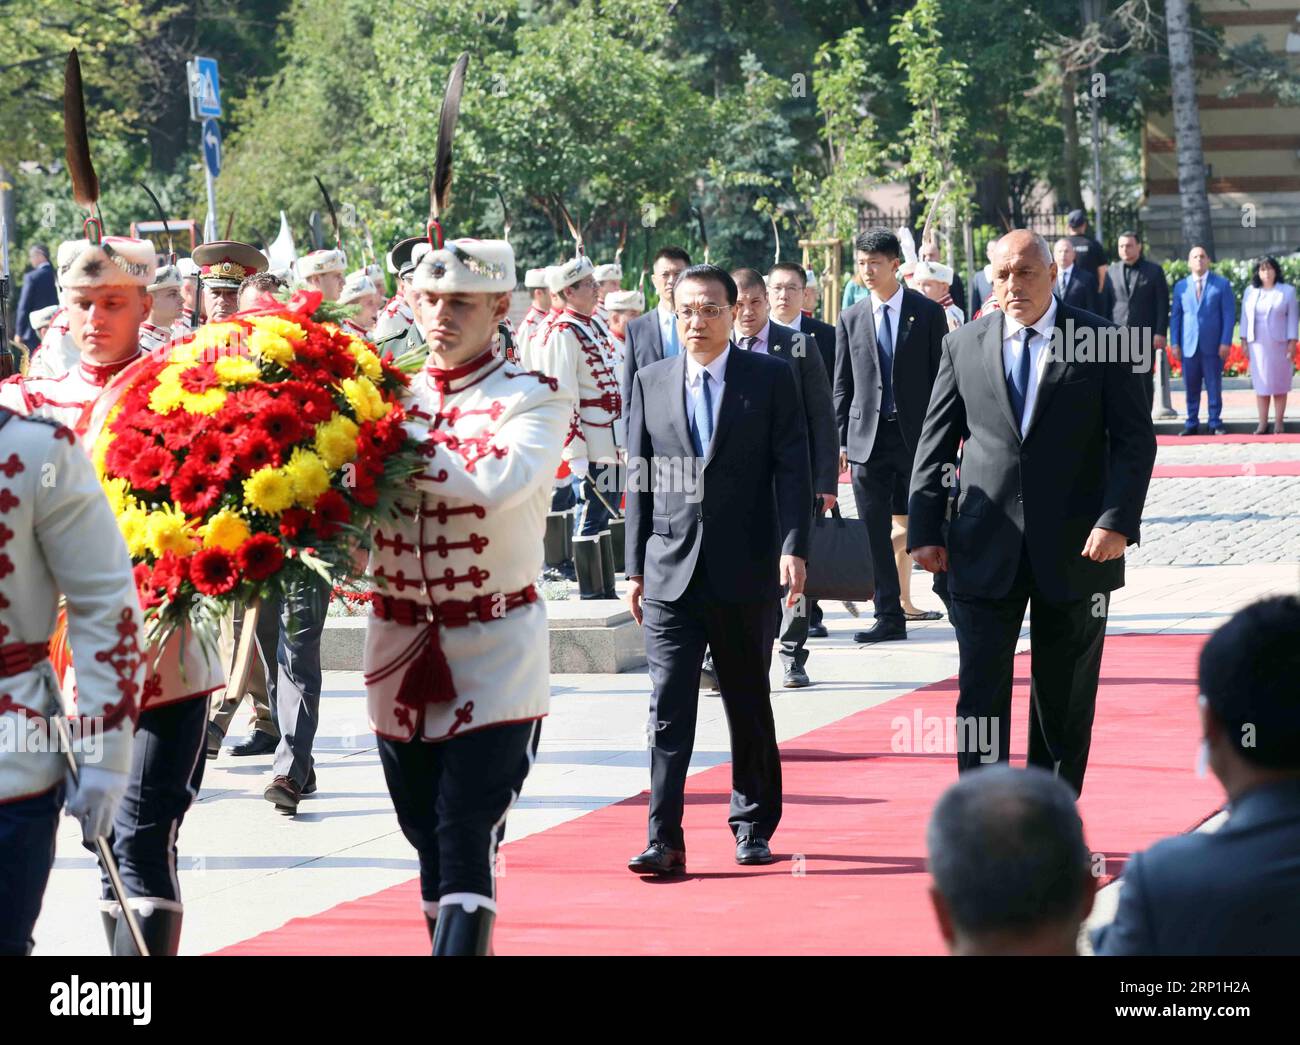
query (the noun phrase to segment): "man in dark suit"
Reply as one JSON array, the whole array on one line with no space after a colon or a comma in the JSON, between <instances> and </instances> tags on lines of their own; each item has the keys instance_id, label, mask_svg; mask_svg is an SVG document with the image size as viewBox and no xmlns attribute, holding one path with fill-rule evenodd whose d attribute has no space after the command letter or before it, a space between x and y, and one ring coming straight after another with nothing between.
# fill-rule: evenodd
<instances>
[{"instance_id":1,"label":"man in dark suit","mask_svg":"<svg viewBox=\"0 0 1300 1045\"><path fill-rule=\"evenodd\" d=\"M834 399L842 449L851 468L851 478L859 517L865 521L875 577L875 623L870 630L853 634L854 641L866 643L907 639L907 633L891 533L891 516L905 512L907 485L930 394L939 365L941 343L948 329L943 308L897 281L902 249L896 236L885 228L861 233L854 248L867 259L863 276L871 294L840 314L837 330Z\"/></svg>"},{"instance_id":2,"label":"man in dark suit","mask_svg":"<svg viewBox=\"0 0 1300 1045\"><path fill-rule=\"evenodd\" d=\"M983 306L992 296L991 269L991 260L996 238L986 243L986 259L990 262L973 276L971 308L968 316L973 319L979 312Z\"/></svg>"},{"instance_id":3,"label":"man in dark suit","mask_svg":"<svg viewBox=\"0 0 1300 1045\"><path fill-rule=\"evenodd\" d=\"M1170 299L1168 283L1162 267L1142 257L1142 244L1136 233L1127 230L1119 236L1118 250L1122 263L1118 272L1110 274L1114 291L1113 322L1118 326L1130 328L1142 344L1151 343L1153 365L1140 375L1144 390L1147 409L1151 410L1154 394L1154 366L1158 365L1154 353L1164 353L1170 313Z\"/></svg>"},{"instance_id":4,"label":"man in dark suit","mask_svg":"<svg viewBox=\"0 0 1300 1045\"><path fill-rule=\"evenodd\" d=\"M627 324L624 337L625 347L622 393L622 403L628 403L635 375L640 368L658 360L678 355L682 350L673 311L673 298L675 281L690 264L690 257L682 248L667 245L657 252L652 263L651 278L659 297L657 307Z\"/></svg>"},{"instance_id":5,"label":"man in dark suit","mask_svg":"<svg viewBox=\"0 0 1300 1045\"><path fill-rule=\"evenodd\" d=\"M969 740L972 725L987 742L997 729L996 753L969 743L959 745L959 770L1009 757L1013 657L1026 607L1031 606L1031 700L1028 762L1056 772L1080 793L1086 768L1110 592L1123 585L1125 547L1138 541L1140 517L1157 450L1151 420L1130 362L1088 347L1114 341L1101 318L1056 301L1053 291L1057 268L1042 236L1018 229L1000 239L994 261L994 293L1002 308L948 335L921 436L910 490L909 551L930 572L946 569L960 659L957 716ZM963 443L959 495L945 542L942 529L959 445Z\"/></svg>"},{"instance_id":6,"label":"man in dark suit","mask_svg":"<svg viewBox=\"0 0 1300 1045\"><path fill-rule=\"evenodd\" d=\"M711 647L729 727L733 768L730 817L738 864L771 863L769 841L781 817L781 774L768 683L774 601L784 584L791 604L802 594L811 524L812 487L807 434L792 367L785 361L738 349L730 340L737 300L736 285L724 269L702 264L683 272L674 293L683 354L642 367L633 383L629 412L626 565L632 614L644 626L647 657L653 688L650 715L652 729L648 848L628 865L641 874L684 874L683 793L694 741L699 675L706 645Z\"/></svg>"},{"instance_id":7,"label":"man in dark suit","mask_svg":"<svg viewBox=\"0 0 1300 1045\"><path fill-rule=\"evenodd\" d=\"M1203 757L1227 793L1229 814L1225 823L1213 832L1193 832L1164 840L1131 858L1124 868L1116 918L1096 933L1093 944L1099 955L1300 955L1300 763L1300 642L1300 600L1293 595L1262 600L1237 613L1209 639L1200 654L1199 673Z\"/></svg>"},{"instance_id":8,"label":"man in dark suit","mask_svg":"<svg viewBox=\"0 0 1300 1045\"><path fill-rule=\"evenodd\" d=\"M1058 300L1074 307L1101 315L1100 295L1094 274L1087 271L1077 262L1073 245L1069 239L1062 237L1055 242L1053 252L1057 270L1054 291Z\"/></svg>"},{"instance_id":9,"label":"man in dark suit","mask_svg":"<svg viewBox=\"0 0 1300 1045\"><path fill-rule=\"evenodd\" d=\"M31 352L40 345L40 337L31 326L30 319L32 313L46 307L59 304L53 268L47 246L38 243L33 245L29 252L29 262L32 268L23 277L16 315L16 334Z\"/></svg>"},{"instance_id":10,"label":"man in dark suit","mask_svg":"<svg viewBox=\"0 0 1300 1045\"><path fill-rule=\"evenodd\" d=\"M838 487L838 435L827 372L817 347L807 335L770 321L767 288L760 273L753 269L738 269L731 273L739 291L733 342L743 349L788 360L794 370L797 398L808 432L814 496L812 507L817 512L829 510L835 506ZM805 647L810 625L810 612L805 600L779 606L781 657L784 667L784 687L801 688L812 684L805 670L808 653Z\"/></svg>"}]
</instances>

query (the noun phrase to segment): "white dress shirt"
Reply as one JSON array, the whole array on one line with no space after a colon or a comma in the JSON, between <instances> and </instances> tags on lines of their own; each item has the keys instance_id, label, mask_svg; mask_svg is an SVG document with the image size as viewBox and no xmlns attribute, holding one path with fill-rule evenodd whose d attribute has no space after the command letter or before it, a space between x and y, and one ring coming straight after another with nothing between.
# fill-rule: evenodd
<instances>
[{"instance_id":1,"label":"white dress shirt","mask_svg":"<svg viewBox=\"0 0 1300 1045\"><path fill-rule=\"evenodd\" d=\"M756 340L748 350L763 354L769 354L771 323L769 319L755 336ZM733 342L744 348L744 340L746 336L741 334L737 328L733 333Z\"/></svg>"},{"instance_id":2,"label":"white dress shirt","mask_svg":"<svg viewBox=\"0 0 1300 1045\"><path fill-rule=\"evenodd\" d=\"M686 413L689 427L695 415L696 405L702 395L703 372L707 369L711 379L710 386L713 434L716 434L723 392L725 388L725 373L731 345L729 344L707 367L703 366L688 354L686 358L685 377ZM709 446L704 446L704 453L708 454Z\"/></svg>"},{"instance_id":3,"label":"white dress shirt","mask_svg":"<svg viewBox=\"0 0 1300 1045\"><path fill-rule=\"evenodd\" d=\"M1057 307L1057 299L1053 295L1045 313L1032 325L1037 333L1030 342L1031 359L1029 380L1020 430L1022 438L1027 433L1037 399L1038 387L1050 357L1050 348ZM1021 332L1026 326L1003 311L1003 329L1002 350L1003 374L1014 373L1019 362L1024 345Z\"/></svg>"},{"instance_id":4,"label":"white dress shirt","mask_svg":"<svg viewBox=\"0 0 1300 1045\"><path fill-rule=\"evenodd\" d=\"M900 281L894 294L886 301L882 302L873 290L870 294L875 324L876 337L878 342L882 323L882 307L889 309L891 344L896 351L898 346L899 328L904 287Z\"/></svg>"},{"instance_id":5,"label":"white dress shirt","mask_svg":"<svg viewBox=\"0 0 1300 1045\"><path fill-rule=\"evenodd\" d=\"M669 355L669 348L675 341L678 345L677 355L681 352L680 340L676 334L676 318L673 312L666 310L661 303L655 307L659 324L665 357Z\"/></svg>"}]
</instances>

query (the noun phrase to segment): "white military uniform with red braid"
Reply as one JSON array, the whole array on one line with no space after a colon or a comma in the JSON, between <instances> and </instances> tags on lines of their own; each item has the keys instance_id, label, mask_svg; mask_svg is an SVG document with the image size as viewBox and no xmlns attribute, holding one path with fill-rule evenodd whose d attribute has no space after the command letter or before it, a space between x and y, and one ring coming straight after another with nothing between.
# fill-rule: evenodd
<instances>
[{"instance_id":1,"label":"white military uniform with red braid","mask_svg":"<svg viewBox=\"0 0 1300 1045\"><path fill-rule=\"evenodd\" d=\"M166 347L173 339L172 328L160 327L146 320L139 328L139 344L142 351L146 353L156 352Z\"/></svg>"},{"instance_id":2,"label":"white military uniform with red braid","mask_svg":"<svg viewBox=\"0 0 1300 1045\"><path fill-rule=\"evenodd\" d=\"M530 359L530 345L531 341L549 314L535 305L531 305L521 322L516 337L516 346L521 364L525 359Z\"/></svg>"},{"instance_id":3,"label":"white military uniform with red braid","mask_svg":"<svg viewBox=\"0 0 1300 1045\"><path fill-rule=\"evenodd\" d=\"M549 640L544 607L532 585L542 568L542 539L554 475L572 404L552 379L502 360L489 349L455 371L427 368L414 377L406 400L409 433L424 444L428 466L416 481L421 499L400 521L377 528L369 566L377 587L367 634L365 672L371 724L378 734L394 739L442 739L491 725L531 720L546 715L549 704Z\"/></svg>"},{"instance_id":4,"label":"white military uniform with red braid","mask_svg":"<svg viewBox=\"0 0 1300 1045\"><path fill-rule=\"evenodd\" d=\"M575 406L562 457L567 461L584 458L592 462L609 463L618 461L615 424L622 412L621 396L615 369L615 352L608 329L596 317L584 316L571 309L566 309L552 326L544 351L543 371L557 378L561 389L573 398Z\"/></svg>"},{"instance_id":5,"label":"white military uniform with red braid","mask_svg":"<svg viewBox=\"0 0 1300 1045\"><path fill-rule=\"evenodd\" d=\"M51 733L50 720L59 710L58 683L47 655L61 593L67 600L69 643L81 671L75 712L90 729L99 729L99 757L94 765L123 774L130 767L132 739L140 700L144 658L140 631L142 618L129 557L91 463L67 427L0 412L0 735L16 736L36 722ZM65 758L56 746L38 752L3 743L0 747L0 804L44 793L64 779ZM86 752L75 752L80 764Z\"/></svg>"},{"instance_id":6,"label":"white military uniform with red braid","mask_svg":"<svg viewBox=\"0 0 1300 1045\"><path fill-rule=\"evenodd\" d=\"M61 306L55 313L37 349L32 353L27 371L29 377L54 377L65 373L75 365L80 356L70 332L66 308Z\"/></svg>"}]
</instances>

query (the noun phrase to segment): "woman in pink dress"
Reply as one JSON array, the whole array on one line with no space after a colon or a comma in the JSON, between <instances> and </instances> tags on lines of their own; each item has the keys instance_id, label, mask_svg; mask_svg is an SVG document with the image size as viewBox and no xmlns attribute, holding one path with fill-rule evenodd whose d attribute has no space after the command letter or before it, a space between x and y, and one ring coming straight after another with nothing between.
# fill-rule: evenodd
<instances>
[{"instance_id":1,"label":"woman in pink dress","mask_svg":"<svg viewBox=\"0 0 1300 1045\"><path fill-rule=\"evenodd\" d=\"M1280 266L1273 257L1264 257L1259 263L1243 298L1241 318L1241 336L1249 351L1249 371L1257 400L1259 423L1253 434L1266 434L1270 396L1274 406L1274 433L1283 433L1287 395L1292 383L1294 357L1299 321L1295 288L1283 282Z\"/></svg>"}]
</instances>

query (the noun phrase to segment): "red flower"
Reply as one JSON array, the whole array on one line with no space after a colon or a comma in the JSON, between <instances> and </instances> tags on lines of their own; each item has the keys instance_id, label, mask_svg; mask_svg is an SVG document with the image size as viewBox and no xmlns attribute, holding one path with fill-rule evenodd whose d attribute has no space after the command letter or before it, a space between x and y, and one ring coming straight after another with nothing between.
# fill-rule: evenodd
<instances>
[{"instance_id":1,"label":"red flower","mask_svg":"<svg viewBox=\"0 0 1300 1045\"><path fill-rule=\"evenodd\" d=\"M281 400L290 402L304 419L313 424L325 421L333 414L335 408L332 396L326 389L303 381L282 381L277 387Z\"/></svg>"},{"instance_id":2,"label":"red flower","mask_svg":"<svg viewBox=\"0 0 1300 1045\"><path fill-rule=\"evenodd\" d=\"M273 402L256 415L254 421L255 425L272 439L281 447L292 445L302 439L306 433L303 422L294 406L288 402Z\"/></svg>"},{"instance_id":3,"label":"red flower","mask_svg":"<svg viewBox=\"0 0 1300 1045\"><path fill-rule=\"evenodd\" d=\"M171 454L161 447L147 446L142 449L128 465L125 476L132 485L138 488L151 491L169 482L175 471L175 462Z\"/></svg>"},{"instance_id":4,"label":"red flower","mask_svg":"<svg viewBox=\"0 0 1300 1045\"><path fill-rule=\"evenodd\" d=\"M172 497L190 517L203 515L219 501L224 491L226 476L212 472L206 468L201 460L191 458L176 474L170 486Z\"/></svg>"},{"instance_id":5,"label":"red flower","mask_svg":"<svg viewBox=\"0 0 1300 1045\"><path fill-rule=\"evenodd\" d=\"M229 477L235 458L235 449L230 439L224 438L216 432L205 432L194 440L191 445L186 467L197 465L209 474L224 479Z\"/></svg>"},{"instance_id":6,"label":"red flower","mask_svg":"<svg viewBox=\"0 0 1300 1045\"><path fill-rule=\"evenodd\" d=\"M238 584L239 578L234 558L226 550L218 548L206 548L193 555L191 566L191 579L197 591L209 595L223 595L229 593Z\"/></svg>"},{"instance_id":7,"label":"red flower","mask_svg":"<svg viewBox=\"0 0 1300 1045\"><path fill-rule=\"evenodd\" d=\"M279 529L282 536L289 540L296 540L311 520L311 513L301 508L289 508L280 514Z\"/></svg>"},{"instance_id":8,"label":"red flower","mask_svg":"<svg viewBox=\"0 0 1300 1045\"><path fill-rule=\"evenodd\" d=\"M169 599L175 599L183 583L189 579L189 559L178 557L174 552L167 552L159 559L154 568L152 582L155 588L164 592Z\"/></svg>"},{"instance_id":9,"label":"red flower","mask_svg":"<svg viewBox=\"0 0 1300 1045\"><path fill-rule=\"evenodd\" d=\"M322 494L317 501L313 524L314 528L322 537L327 539L336 535L342 525L350 521L351 511L344 497L337 491L331 489Z\"/></svg>"},{"instance_id":10,"label":"red flower","mask_svg":"<svg viewBox=\"0 0 1300 1045\"><path fill-rule=\"evenodd\" d=\"M213 388L220 388L220 381L216 375L214 363L204 363L182 371L180 378L181 387L192 393L201 393Z\"/></svg>"},{"instance_id":11,"label":"red flower","mask_svg":"<svg viewBox=\"0 0 1300 1045\"><path fill-rule=\"evenodd\" d=\"M137 591L143 609L147 610L157 606L161 603L153 583L151 566L144 562L139 562L133 569L134 578Z\"/></svg>"},{"instance_id":12,"label":"red flower","mask_svg":"<svg viewBox=\"0 0 1300 1045\"><path fill-rule=\"evenodd\" d=\"M106 456L105 463L110 473L119 476L126 476L139 456L153 444L140 432L128 430L114 437Z\"/></svg>"},{"instance_id":13,"label":"red flower","mask_svg":"<svg viewBox=\"0 0 1300 1045\"><path fill-rule=\"evenodd\" d=\"M252 536L241 545L237 553L239 565L243 572L250 580L259 581L268 578L279 570L284 560L284 554L277 537L268 533L259 533Z\"/></svg>"},{"instance_id":14,"label":"red flower","mask_svg":"<svg viewBox=\"0 0 1300 1045\"><path fill-rule=\"evenodd\" d=\"M261 429L255 428L244 432L238 438L235 450L235 462L241 473L250 474L261 467L277 467L283 462L280 448L272 437Z\"/></svg>"}]
</instances>

